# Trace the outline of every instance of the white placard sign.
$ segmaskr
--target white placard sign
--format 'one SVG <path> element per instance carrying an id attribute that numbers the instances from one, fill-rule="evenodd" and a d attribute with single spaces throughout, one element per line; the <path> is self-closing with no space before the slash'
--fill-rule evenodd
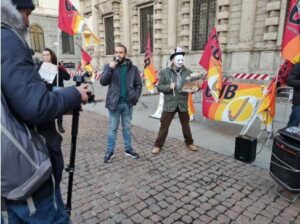
<path id="1" fill-rule="evenodd" d="M 58 71 L 57 68 L 57 66 L 51 63 L 45 62 L 43 62 L 39 70 L 39 73 L 42 79 L 47 82 L 47 83 L 52 84 Z"/>

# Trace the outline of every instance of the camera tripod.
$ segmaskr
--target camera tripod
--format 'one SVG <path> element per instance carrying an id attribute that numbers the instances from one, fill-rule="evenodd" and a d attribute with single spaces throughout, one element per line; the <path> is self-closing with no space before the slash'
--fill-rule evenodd
<path id="1" fill-rule="evenodd" d="M 73 110 L 72 124 L 71 133 L 71 137 L 72 135 L 71 142 L 70 161 L 68 166 L 67 166 L 65 170 L 69 173 L 68 186 L 67 198 L 67 202 L 65 206 L 66 210 L 70 217 L 71 213 L 72 207 L 72 197 L 73 177 L 75 169 L 75 165 L 76 147 L 78 131 L 79 121 L 79 115 L 81 108 L 82 107 L 79 107 Z M 80 86 L 81 84 L 85 82 L 85 77 L 83 76 L 74 76 L 74 81 L 76 82 L 76 86 Z M 94 101 L 94 95 L 89 93 L 89 97 L 88 102 L 90 102 Z"/>

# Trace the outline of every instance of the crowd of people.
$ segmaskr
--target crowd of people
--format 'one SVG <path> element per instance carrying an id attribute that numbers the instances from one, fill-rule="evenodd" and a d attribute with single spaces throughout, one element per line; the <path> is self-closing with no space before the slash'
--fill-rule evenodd
<path id="1" fill-rule="evenodd" d="M 69 223 L 70 220 L 65 210 L 60 190 L 60 185 L 64 164 L 61 149 L 62 136 L 58 132 L 64 132 L 62 115 L 71 111 L 87 102 L 90 91 L 87 84 L 62 88 L 64 80 L 69 80 L 70 76 L 61 63 L 58 67 L 58 81 L 56 77 L 52 83 L 46 83 L 42 80 L 33 60 L 31 50 L 25 40 L 28 33 L 29 17 L 35 7 L 31 0 L 3 0 L 1 4 L 1 39 L 2 45 L 1 72 L 2 76 L 1 91 L 15 117 L 25 123 L 30 129 L 35 130 L 45 139 L 52 165 L 53 175 L 32 194 L 32 198 L 36 213 L 30 213 L 28 200 L 14 201 L 1 197 L 5 207 L 1 214 L 2 223 L 46 223 Z M 124 144 L 124 154 L 134 159 L 138 159 L 140 155 L 132 148 L 131 135 L 131 124 L 133 108 L 139 100 L 142 90 L 142 83 L 139 70 L 127 56 L 127 47 L 119 43 L 115 48 L 115 57 L 113 61 L 105 65 L 100 81 L 101 85 L 108 86 L 105 105 L 109 112 L 109 125 L 107 137 L 107 147 L 104 157 L 104 163 L 111 162 L 114 156 L 118 128 L 121 121 Z M 193 143 L 192 133 L 189 123 L 188 104 L 188 93 L 180 91 L 188 78 L 195 78 L 200 74 L 194 73 L 184 66 L 185 51 L 177 46 L 170 55 L 170 66 L 162 70 L 159 77 L 158 91 L 164 93 L 164 101 L 163 110 L 160 120 L 160 126 L 152 153 L 156 155 L 160 153 L 167 137 L 169 128 L 175 114 L 178 113 L 186 146 L 190 151 L 197 151 L 197 147 Z M 300 64 L 295 64 L 287 80 L 288 85 L 294 87 L 293 105 L 288 126 L 299 126 L 300 120 Z M 42 61 L 57 65 L 57 57 L 51 49 L 45 48 L 42 54 Z M 57 118 L 57 128 L 55 123 Z"/>

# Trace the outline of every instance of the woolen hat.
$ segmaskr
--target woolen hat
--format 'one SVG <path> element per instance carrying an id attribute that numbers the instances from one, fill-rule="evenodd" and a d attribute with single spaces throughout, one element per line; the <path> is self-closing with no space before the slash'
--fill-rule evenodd
<path id="1" fill-rule="evenodd" d="M 178 47 L 174 48 L 171 52 L 170 59 L 171 60 L 177 55 L 183 55 L 184 57 L 185 53 L 184 50 L 182 48 Z"/>
<path id="2" fill-rule="evenodd" d="M 32 10 L 32 12 L 35 8 L 35 6 L 32 1 L 33 0 L 11 0 L 13 5 L 16 5 L 17 10 L 28 9 Z"/>

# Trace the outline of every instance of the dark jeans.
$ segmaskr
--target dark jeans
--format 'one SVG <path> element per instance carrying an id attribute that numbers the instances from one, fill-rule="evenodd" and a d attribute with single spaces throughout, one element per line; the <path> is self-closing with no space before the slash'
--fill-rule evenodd
<path id="1" fill-rule="evenodd" d="M 292 108 L 292 110 L 289 120 L 287 127 L 291 127 L 296 126 L 298 127 L 300 123 L 300 105 L 293 105 Z"/>
<path id="2" fill-rule="evenodd" d="M 55 195 L 51 194 L 47 196 L 33 201 L 36 208 L 36 214 L 30 215 L 29 207 L 26 203 L 22 203 L 18 204 L 16 203 L 12 204 L 6 203 L 7 212 L 1 211 L 1 223 L 6 224 L 4 223 L 13 224 L 24 224 L 28 223 L 39 224 L 66 224 L 70 223 L 70 220 L 64 206 L 59 189 L 56 189 Z"/>
<path id="3" fill-rule="evenodd" d="M 164 145 L 168 132 L 171 122 L 173 119 L 177 111 L 179 116 L 179 117 L 182 128 L 182 130 L 186 145 L 194 144 L 193 143 L 193 141 L 189 123 L 190 120 L 188 112 L 180 112 L 178 108 L 173 112 L 167 112 L 163 111 L 160 120 L 161 123 L 159 131 L 155 144 L 156 147 L 161 147 Z"/>

